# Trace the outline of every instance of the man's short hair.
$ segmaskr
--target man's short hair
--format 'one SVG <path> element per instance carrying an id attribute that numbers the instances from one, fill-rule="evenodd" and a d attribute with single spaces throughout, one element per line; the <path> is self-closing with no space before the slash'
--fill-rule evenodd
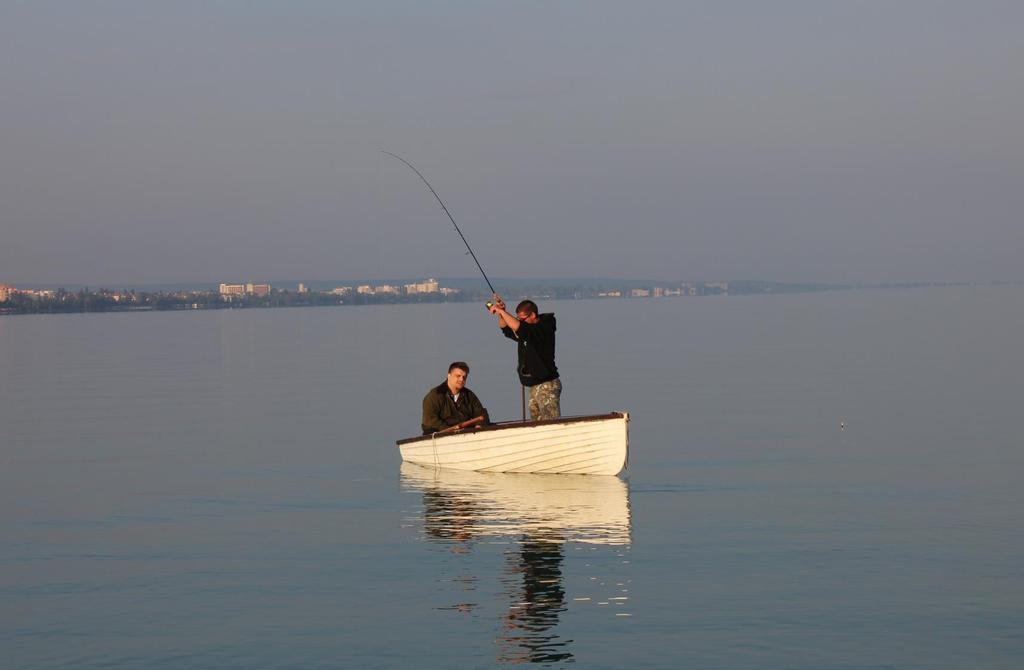
<path id="1" fill-rule="evenodd" d="M 538 314 L 538 307 L 533 301 L 529 300 L 524 300 L 518 304 L 516 308 L 516 313 L 524 312 L 528 315 L 533 314 Z"/>
<path id="2" fill-rule="evenodd" d="M 455 369 L 461 369 L 467 376 L 469 373 L 469 368 L 468 364 L 462 361 L 456 361 L 451 363 L 448 369 L 449 374 Z"/>

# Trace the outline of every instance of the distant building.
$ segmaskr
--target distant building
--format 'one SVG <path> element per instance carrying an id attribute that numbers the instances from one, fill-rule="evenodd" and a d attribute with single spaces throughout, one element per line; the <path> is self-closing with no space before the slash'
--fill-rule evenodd
<path id="1" fill-rule="evenodd" d="M 663 290 L 665 296 L 680 296 L 684 293 L 681 288 L 667 288 Z"/>
<path id="2" fill-rule="evenodd" d="M 432 278 L 420 283 L 406 284 L 404 288 L 407 294 L 426 294 L 437 293 L 441 291 L 438 281 Z"/>
<path id="3" fill-rule="evenodd" d="M 380 285 L 373 288 L 376 294 L 396 294 L 400 292 L 399 286 L 387 285 Z"/>
<path id="4" fill-rule="evenodd" d="M 353 291 L 352 287 L 346 286 L 341 286 L 333 289 L 329 292 L 332 294 L 341 296 L 350 295 Z"/>
<path id="5" fill-rule="evenodd" d="M 221 283 L 219 289 L 220 296 L 232 296 L 236 295 L 240 296 L 245 294 L 245 286 L 241 284 L 231 284 Z"/>
<path id="6" fill-rule="evenodd" d="M 9 300 L 17 291 L 14 287 L 4 284 L 0 284 L 0 302 L 5 302 Z"/>
<path id="7" fill-rule="evenodd" d="M 650 289 L 635 288 L 630 291 L 630 297 L 649 297 L 651 293 Z"/>
<path id="8" fill-rule="evenodd" d="M 246 285 L 246 292 L 251 295 L 258 297 L 266 297 L 271 291 L 271 286 L 268 284 L 254 284 L 250 283 Z"/>
<path id="9" fill-rule="evenodd" d="M 253 295 L 259 297 L 263 297 L 269 295 L 272 287 L 268 284 L 255 284 L 251 283 L 241 284 L 232 284 L 220 283 L 219 292 L 222 297 L 228 298 L 235 296 Z"/>
<path id="10" fill-rule="evenodd" d="M 598 292 L 598 297 L 602 297 L 615 298 L 622 297 L 622 291 L 606 291 Z"/>
<path id="11" fill-rule="evenodd" d="M 663 297 L 664 295 L 664 289 L 661 287 L 655 287 L 652 291 L 652 296 L 655 297 Z"/>
<path id="12" fill-rule="evenodd" d="M 361 285 L 357 287 L 356 291 L 358 294 L 371 295 L 375 294 L 375 289 L 369 285 Z"/>
<path id="13" fill-rule="evenodd" d="M 461 289 L 453 288 L 445 288 L 440 288 L 440 293 L 445 296 L 457 295 L 457 294 L 461 293 Z"/>
<path id="14" fill-rule="evenodd" d="M 304 294 L 309 292 L 308 288 L 305 284 L 300 282 L 298 286 L 297 292 L 300 294 Z"/>

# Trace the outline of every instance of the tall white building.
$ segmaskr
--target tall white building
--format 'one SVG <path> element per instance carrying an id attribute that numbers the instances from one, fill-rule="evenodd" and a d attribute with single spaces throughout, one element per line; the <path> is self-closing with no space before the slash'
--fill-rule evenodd
<path id="1" fill-rule="evenodd" d="M 239 284 L 231 284 L 221 283 L 219 289 L 219 293 L 224 296 L 235 295 L 245 295 L 245 285 Z"/>
<path id="2" fill-rule="evenodd" d="M 431 278 L 421 283 L 405 284 L 405 290 L 407 294 L 425 294 L 436 293 L 440 291 L 439 283 L 436 279 Z"/>

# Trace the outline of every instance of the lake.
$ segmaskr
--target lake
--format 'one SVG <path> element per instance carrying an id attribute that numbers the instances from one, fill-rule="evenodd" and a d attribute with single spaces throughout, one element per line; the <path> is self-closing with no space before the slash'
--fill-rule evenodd
<path id="1" fill-rule="evenodd" d="M 1018 668 L 1024 666 L 1024 453 L 1020 419 L 1024 388 L 1024 288 L 987 286 L 853 291 L 794 295 L 539 302 L 557 315 L 564 415 L 630 411 L 630 467 L 620 478 L 450 473 L 401 464 L 395 440 L 417 434 L 421 399 L 456 359 L 470 362 L 469 384 L 498 421 L 521 413 L 513 344 L 502 337 L 482 305 L 458 304 L 0 317 L 0 643 L 7 668 L 490 668 L 527 664 L 597 668 Z"/>

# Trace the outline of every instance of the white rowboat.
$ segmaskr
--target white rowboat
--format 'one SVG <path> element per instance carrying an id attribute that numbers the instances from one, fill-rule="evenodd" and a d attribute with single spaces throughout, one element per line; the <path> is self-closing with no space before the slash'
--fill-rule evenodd
<path id="1" fill-rule="evenodd" d="M 505 422 L 449 433 L 437 433 L 397 441 L 403 461 L 428 466 L 490 472 L 552 473 L 615 475 L 628 466 L 628 412 L 614 412 L 607 414 L 523 422 Z"/>

